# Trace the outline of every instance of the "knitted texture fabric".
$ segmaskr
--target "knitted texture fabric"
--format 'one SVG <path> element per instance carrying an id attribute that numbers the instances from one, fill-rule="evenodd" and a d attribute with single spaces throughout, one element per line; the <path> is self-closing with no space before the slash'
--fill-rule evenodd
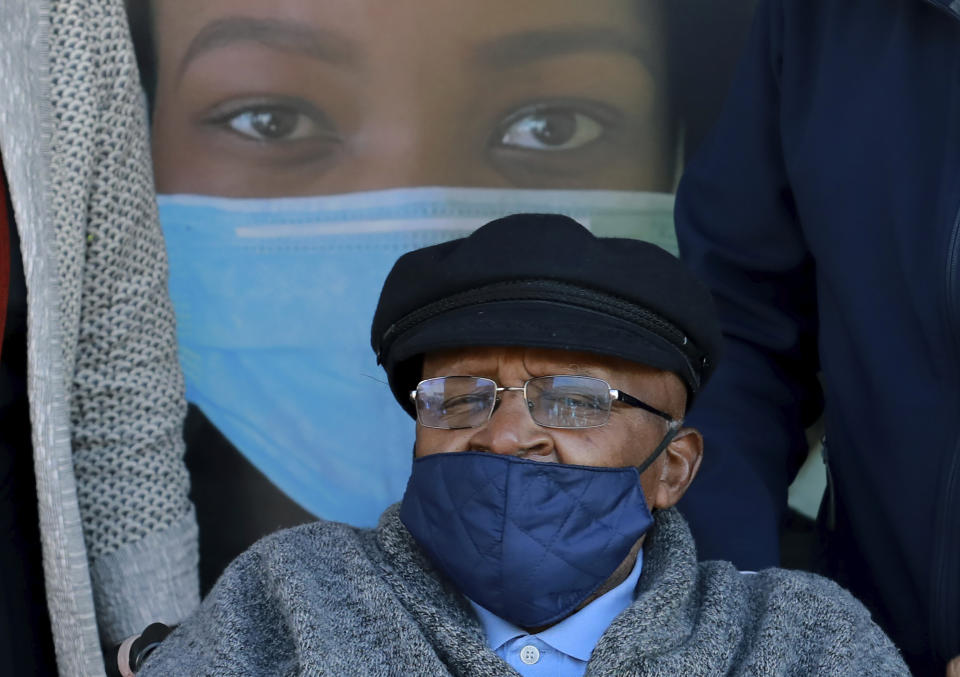
<path id="1" fill-rule="evenodd" d="M 73 377 L 70 411 L 79 501 L 90 557 L 101 556 L 179 521 L 189 511 L 187 471 L 182 461 L 183 382 L 176 361 L 174 318 L 166 287 L 166 256 L 161 231 L 157 225 L 143 99 L 122 2 L 72 1 L 54 2 L 51 36 L 52 101 L 55 118 L 52 204 L 57 232 L 65 372 Z"/>
<path id="2" fill-rule="evenodd" d="M 44 578 L 49 616 L 58 620 L 52 626 L 60 675 L 74 676 L 103 674 L 98 639 L 70 450 L 69 415 L 59 338 L 60 324 L 55 261 L 53 253 L 54 226 L 49 215 L 50 145 L 53 125 L 49 92 L 49 7 L 47 1 L 6 0 L 0 4 L 0 83 L 0 142 L 19 234 L 28 296 L 28 365 L 27 382 L 43 559 Z"/>
<path id="3" fill-rule="evenodd" d="M 28 292 L 28 387 L 46 591 L 61 676 L 104 674 L 99 635 L 109 644 L 140 630 L 151 620 L 179 621 L 198 604 L 196 522 L 188 497 L 188 478 L 182 459 L 183 386 L 176 355 L 173 315 L 166 291 L 166 262 L 155 206 L 142 98 L 121 0 L 4 0 L 0 5 L 0 137 L 22 249 Z"/>
<path id="4" fill-rule="evenodd" d="M 237 559 L 226 571 L 199 610 L 158 648 L 141 671 L 141 677 L 168 675 L 516 675 L 508 665 L 487 648 L 480 625 L 464 597 L 435 570 L 399 520 L 396 505 L 385 512 L 376 531 L 320 521 L 267 537 Z M 644 564 L 635 602 L 614 620 L 595 647 L 585 674 L 594 676 L 837 675 L 909 675 L 897 651 L 859 603 L 832 582 L 811 574 L 773 569 L 746 576 L 724 562 L 697 563 L 694 545 L 685 520 L 674 510 L 660 511 L 644 547 Z"/>

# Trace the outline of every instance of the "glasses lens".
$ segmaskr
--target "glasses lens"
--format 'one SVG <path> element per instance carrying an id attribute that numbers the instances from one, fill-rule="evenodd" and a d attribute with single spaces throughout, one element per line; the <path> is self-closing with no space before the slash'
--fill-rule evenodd
<path id="1" fill-rule="evenodd" d="M 476 427 L 482 425 L 490 418 L 496 399 L 496 382 L 486 378 L 463 376 L 451 376 L 428 379 L 417 385 L 416 405 L 419 423 L 425 427 L 445 429 L 455 429 Z"/>
<path id="2" fill-rule="evenodd" d="M 533 379 L 528 382 L 526 394 L 532 418 L 540 425 L 557 428 L 585 428 L 601 426 L 608 421 L 611 407 L 610 386 L 604 380 L 583 376 L 548 376 Z"/>

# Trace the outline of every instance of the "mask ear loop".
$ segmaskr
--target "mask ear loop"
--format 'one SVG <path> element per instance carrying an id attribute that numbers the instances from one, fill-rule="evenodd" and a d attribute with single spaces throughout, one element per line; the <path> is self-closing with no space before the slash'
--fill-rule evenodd
<path id="1" fill-rule="evenodd" d="M 642 474 L 662 453 L 673 440 L 681 428 L 682 421 L 676 420 L 670 422 L 670 428 L 662 440 L 646 460 L 639 466 L 637 466 L 638 476 Z"/>

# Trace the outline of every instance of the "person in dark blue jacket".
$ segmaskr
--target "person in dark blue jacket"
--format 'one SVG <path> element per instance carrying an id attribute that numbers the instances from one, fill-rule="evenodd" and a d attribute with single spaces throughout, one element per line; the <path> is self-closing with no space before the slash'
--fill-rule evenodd
<path id="1" fill-rule="evenodd" d="M 730 559 L 747 570 L 778 562 L 778 533 L 785 511 L 788 484 L 807 451 L 804 428 L 824 413 L 829 487 L 820 513 L 823 570 L 858 595 L 901 648 L 916 674 L 943 676 L 946 663 L 960 654 L 960 2 L 953 0 L 761 0 L 748 46 L 717 127 L 687 170 L 679 188 L 676 216 L 682 256 L 714 290 L 725 332 L 724 362 L 690 418 L 710 441 L 700 480 L 682 506 L 692 524 L 702 558 Z"/>

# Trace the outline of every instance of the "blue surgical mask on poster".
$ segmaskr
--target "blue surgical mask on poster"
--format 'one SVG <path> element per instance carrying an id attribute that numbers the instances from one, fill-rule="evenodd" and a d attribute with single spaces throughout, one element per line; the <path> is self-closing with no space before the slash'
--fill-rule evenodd
<path id="1" fill-rule="evenodd" d="M 186 395 L 253 465 L 289 496 L 316 516 L 361 526 L 374 526 L 382 510 L 402 497 L 411 468 L 415 424 L 394 400 L 369 344 L 370 325 L 383 281 L 397 258 L 405 252 L 463 236 L 492 219 L 516 212 L 557 212 L 573 217 L 600 236 L 641 237 L 676 253 L 672 195 L 656 193 L 422 187 L 300 198 L 241 199 L 186 195 L 158 195 L 159 211 L 168 249 L 171 295 L 177 317 L 180 357 L 186 381 Z"/>

